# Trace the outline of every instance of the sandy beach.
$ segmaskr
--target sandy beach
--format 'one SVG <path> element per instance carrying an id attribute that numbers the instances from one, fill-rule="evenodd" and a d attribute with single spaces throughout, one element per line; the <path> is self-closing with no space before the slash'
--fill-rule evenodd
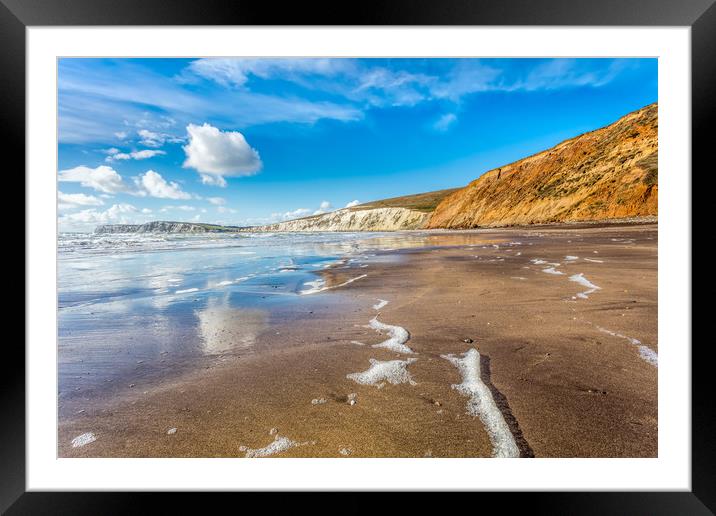
<path id="1" fill-rule="evenodd" d="M 268 313 L 221 313 L 209 322 L 217 342 L 227 341 L 226 350 L 178 367 L 175 375 L 146 375 L 105 395 L 74 400 L 63 408 L 58 427 L 59 457 L 488 457 L 502 453 L 530 457 L 657 457 L 657 224 L 626 225 L 542 227 L 431 233 L 423 247 L 380 251 L 324 269 L 303 304 L 279 304 Z M 84 439 L 72 440 L 89 432 L 94 440 Z"/>

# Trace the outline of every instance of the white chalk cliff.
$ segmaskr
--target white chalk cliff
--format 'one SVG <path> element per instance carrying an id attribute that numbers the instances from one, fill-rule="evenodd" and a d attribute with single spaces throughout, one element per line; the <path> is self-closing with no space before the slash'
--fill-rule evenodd
<path id="1" fill-rule="evenodd" d="M 388 231 L 414 229 L 421 229 L 430 217 L 431 213 L 398 207 L 383 207 L 370 209 L 358 209 L 346 208 L 323 214 L 251 228 L 251 231 L 280 232 L 314 232 L 337 231 Z"/>

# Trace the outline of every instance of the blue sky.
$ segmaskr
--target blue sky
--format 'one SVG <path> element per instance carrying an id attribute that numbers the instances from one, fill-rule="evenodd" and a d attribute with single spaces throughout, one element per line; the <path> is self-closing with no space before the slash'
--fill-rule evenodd
<path id="1" fill-rule="evenodd" d="M 549 147 L 565 139 L 602 126 L 657 99 L 657 59 L 77 59 L 60 59 L 58 66 L 59 135 L 58 154 L 59 221 L 61 231 L 87 231 L 102 223 L 137 223 L 152 220 L 181 220 L 244 225 L 265 223 L 341 208 L 349 204 L 464 185 L 487 171 Z"/>

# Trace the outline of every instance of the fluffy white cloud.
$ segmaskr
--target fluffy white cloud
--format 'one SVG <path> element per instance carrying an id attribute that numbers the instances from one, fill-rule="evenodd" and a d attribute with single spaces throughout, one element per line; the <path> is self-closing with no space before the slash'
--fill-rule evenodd
<path id="1" fill-rule="evenodd" d="M 61 210 L 66 210 L 76 208 L 80 206 L 100 206 L 105 203 L 97 197 L 81 193 L 73 194 L 67 194 L 60 191 L 58 193 L 58 208 Z"/>
<path id="2" fill-rule="evenodd" d="M 217 212 L 221 214 L 232 213 L 232 214 L 237 212 L 237 210 L 223 206 L 219 206 L 218 208 L 217 206 Z"/>
<path id="3" fill-rule="evenodd" d="M 220 205 L 224 205 L 227 201 L 223 198 L 221 197 L 210 197 L 206 199 L 213 205 L 220 206 Z"/>
<path id="4" fill-rule="evenodd" d="M 223 188 L 227 186 L 227 182 L 222 176 L 216 175 L 204 174 L 200 174 L 200 177 L 202 184 L 221 187 Z"/>
<path id="5" fill-rule="evenodd" d="M 433 125 L 433 127 L 436 131 L 443 132 L 447 131 L 457 120 L 457 116 L 452 113 L 448 113 L 441 116 Z"/>
<path id="6" fill-rule="evenodd" d="M 321 203 L 318 210 L 313 211 L 313 215 L 319 215 L 325 213 L 333 208 L 332 204 L 328 201 L 323 200 Z"/>
<path id="7" fill-rule="evenodd" d="M 60 171 L 58 179 L 61 182 L 77 182 L 86 187 L 93 188 L 94 190 L 109 194 L 113 194 L 127 191 L 127 188 L 119 174 L 115 170 L 108 166 L 100 166 L 94 169 L 84 166 L 79 166 L 71 169 Z"/>
<path id="8" fill-rule="evenodd" d="M 237 131 L 222 131 L 204 122 L 202 126 L 190 124 L 186 127 L 189 137 L 189 143 L 183 147 L 187 157 L 183 165 L 186 168 L 193 168 L 202 174 L 202 182 L 210 184 L 207 176 L 235 176 L 250 175 L 259 171 L 263 165 L 258 152 L 250 146 L 242 134 Z"/>
<path id="9" fill-rule="evenodd" d="M 346 204 L 345 208 L 350 208 L 358 205 L 361 203 L 357 200 L 353 200 Z"/>
<path id="10" fill-rule="evenodd" d="M 152 170 L 148 170 L 145 174 L 139 176 L 134 180 L 138 190 L 137 195 L 147 195 L 158 198 L 179 199 L 190 199 L 191 195 L 183 191 L 178 183 L 174 182 L 168 182 L 158 173 Z"/>
<path id="11" fill-rule="evenodd" d="M 116 204 L 104 211 L 99 211 L 95 209 L 88 209 L 77 212 L 64 215 L 58 219 L 62 231 L 63 230 L 91 229 L 94 225 L 113 223 L 135 223 L 136 221 L 129 216 L 136 213 L 140 210 L 130 204 L 122 203 Z"/>
<path id="12" fill-rule="evenodd" d="M 107 149 L 108 154 L 109 154 L 105 160 L 109 162 L 116 160 L 128 160 L 132 159 L 137 160 L 141 160 L 151 158 L 158 155 L 162 155 L 167 154 L 163 151 L 159 150 L 145 149 L 128 153 L 119 152 L 117 148 Z"/>

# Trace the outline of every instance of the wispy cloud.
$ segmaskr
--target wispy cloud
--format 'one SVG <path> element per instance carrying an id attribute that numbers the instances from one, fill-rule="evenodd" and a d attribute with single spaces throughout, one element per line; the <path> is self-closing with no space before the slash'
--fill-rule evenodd
<path id="1" fill-rule="evenodd" d="M 121 152 L 117 148 L 112 148 L 105 151 L 109 154 L 104 160 L 108 162 L 122 160 L 142 160 L 151 158 L 160 155 L 164 155 L 167 153 L 161 150 L 145 149 L 137 151 L 127 152 L 129 153 Z"/>
<path id="2" fill-rule="evenodd" d="M 438 118 L 434 123 L 433 126 L 434 129 L 440 132 L 444 132 L 448 130 L 457 120 L 457 116 L 453 113 L 446 113 Z"/>
<path id="3" fill-rule="evenodd" d="M 160 146 L 164 141 L 179 142 L 182 136 L 178 130 L 198 120 L 211 120 L 233 128 L 279 122 L 311 124 L 323 119 L 354 121 L 362 118 L 362 112 L 354 106 L 336 103 L 329 100 L 311 100 L 290 94 L 266 94 L 246 90 L 234 91 L 217 89 L 208 95 L 192 91 L 175 79 L 160 74 L 148 67 L 116 60 L 64 59 L 60 61 L 58 82 L 59 112 L 59 142 L 70 143 L 110 142 L 125 139 L 132 134 L 131 129 L 142 130 L 138 140 L 148 146 Z"/>

